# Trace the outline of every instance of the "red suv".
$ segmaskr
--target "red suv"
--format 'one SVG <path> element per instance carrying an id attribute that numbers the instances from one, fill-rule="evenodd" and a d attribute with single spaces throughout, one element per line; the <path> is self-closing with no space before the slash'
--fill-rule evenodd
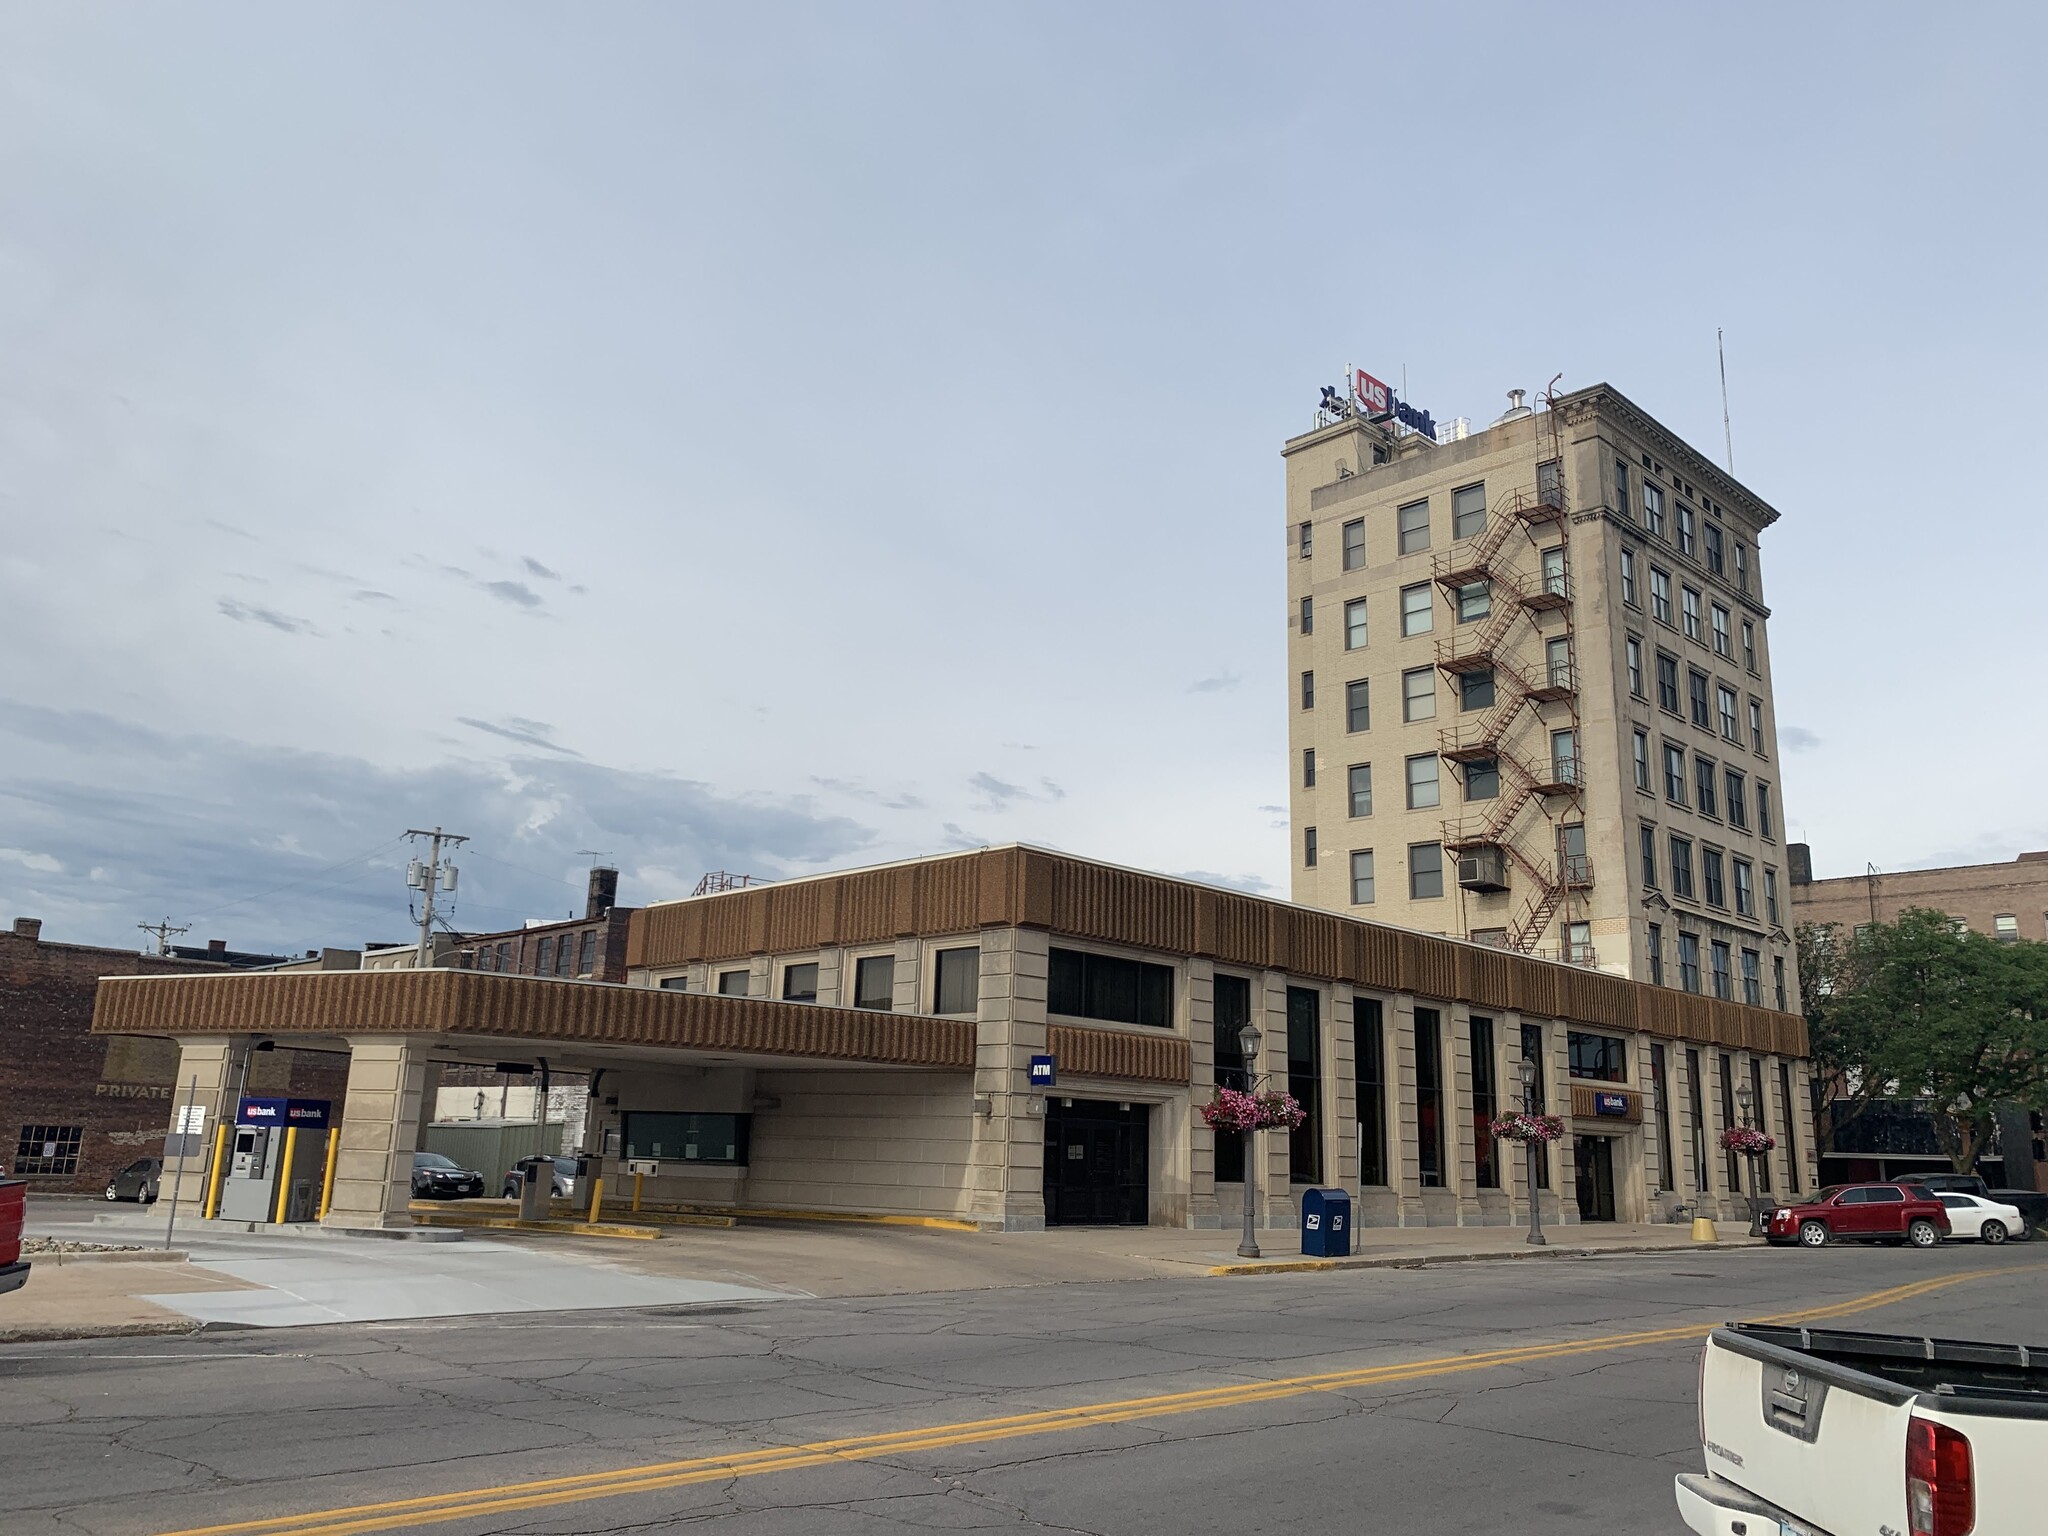
<path id="1" fill-rule="evenodd" d="M 1838 1239 L 1904 1243 L 1923 1248 L 1933 1247 L 1950 1232 L 1950 1221 L 1938 1198 L 1915 1186 L 1891 1183 L 1830 1187 L 1819 1192 L 1811 1202 L 1778 1207 L 1771 1215 L 1766 1234 L 1771 1243 L 1796 1243 L 1816 1249 Z"/>

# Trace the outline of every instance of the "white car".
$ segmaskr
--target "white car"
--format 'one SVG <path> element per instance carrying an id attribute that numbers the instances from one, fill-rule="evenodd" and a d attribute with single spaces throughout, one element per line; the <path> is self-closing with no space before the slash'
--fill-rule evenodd
<path id="1" fill-rule="evenodd" d="M 1937 1197 L 1948 1212 L 1952 1239 L 1974 1238 L 1990 1244 L 2004 1243 L 2008 1238 L 2024 1235 L 2026 1229 L 2025 1218 L 2018 1208 L 1966 1193 L 1942 1192 Z"/>

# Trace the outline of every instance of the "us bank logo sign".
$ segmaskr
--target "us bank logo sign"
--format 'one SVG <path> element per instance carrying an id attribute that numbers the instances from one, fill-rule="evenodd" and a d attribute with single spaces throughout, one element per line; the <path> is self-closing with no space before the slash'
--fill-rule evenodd
<path id="1" fill-rule="evenodd" d="M 1379 423 L 1391 419 L 1435 441 L 1437 436 L 1436 425 L 1431 414 L 1400 400 L 1391 386 L 1360 369 L 1354 367 L 1349 370 L 1352 400 L 1358 411 L 1369 420 Z"/>

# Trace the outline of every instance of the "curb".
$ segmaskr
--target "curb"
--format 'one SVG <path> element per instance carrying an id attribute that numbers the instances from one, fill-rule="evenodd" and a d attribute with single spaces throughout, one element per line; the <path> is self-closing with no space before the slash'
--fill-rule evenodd
<path id="1" fill-rule="evenodd" d="M 178 1263 L 189 1262 L 190 1256 L 187 1250 L 142 1249 L 79 1253 L 29 1253 L 25 1255 L 34 1265 L 60 1269 L 80 1264 L 135 1263 L 165 1262 Z"/>
<path id="2" fill-rule="evenodd" d="M 1552 1246 L 1495 1252 L 1434 1255 L 1421 1254 L 1247 1262 L 1207 1267 L 1206 1275 L 1225 1277 L 1331 1271 L 1344 1269 L 1427 1268 L 1461 1263 L 1652 1254 L 1673 1255 L 1702 1251 L 1741 1248 L 1758 1245 L 1719 1240 L 1709 1243 L 1689 1243 L 1685 1245 L 1642 1244 L 1593 1247 L 1570 1247 Z"/>
<path id="3" fill-rule="evenodd" d="M 524 1221 L 514 1217 L 469 1216 L 459 1213 L 438 1212 L 430 1214 L 413 1214 L 413 1220 L 420 1225 L 468 1230 L 503 1230 L 602 1238 L 637 1240 L 659 1240 L 665 1235 L 660 1228 L 601 1222 L 596 1224 L 567 1220 Z"/>
<path id="4" fill-rule="evenodd" d="M 0 1345 L 103 1338 L 197 1335 L 206 1325 L 193 1320 L 98 1325 L 86 1324 L 31 1325 L 0 1328 Z"/>

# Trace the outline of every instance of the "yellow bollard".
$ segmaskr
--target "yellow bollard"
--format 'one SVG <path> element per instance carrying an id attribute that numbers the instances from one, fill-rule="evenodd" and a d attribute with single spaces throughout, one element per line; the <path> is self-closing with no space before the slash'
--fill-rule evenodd
<path id="1" fill-rule="evenodd" d="M 212 1220 L 216 1216 L 219 1204 L 221 1186 L 225 1175 L 230 1125 L 224 1117 L 217 1126 L 212 1166 L 209 1171 L 205 1198 L 202 1213 L 202 1219 Z"/>
<path id="2" fill-rule="evenodd" d="M 631 1208 L 633 1212 L 637 1214 L 641 1208 L 642 1187 L 644 1175 L 636 1170 L 633 1176 L 634 1180 L 633 1195 Z"/>
<path id="3" fill-rule="evenodd" d="M 604 1187 L 602 1175 L 594 1176 L 590 1212 L 587 1219 L 590 1224 L 595 1224 L 600 1220 Z"/>
<path id="4" fill-rule="evenodd" d="M 1715 1224 L 1712 1219 L 1704 1217 L 1694 1217 L 1692 1224 L 1692 1240 L 1696 1242 L 1714 1242 L 1718 1241 Z"/>
<path id="5" fill-rule="evenodd" d="M 282 1224 L 286 1217 L 297 1135 L 299 1130 L 296 1125 L 287 1127 L 278 1179 L 278 1190 L 272 1222 Z"/>
<path id="6" fill-rule="evenodd" d="M 322 1221 L 330 1210 L 336 1171 L 339 1143 L 339 1126 L 329 1128 L 322 1191 L 316 1219 Z"/>

